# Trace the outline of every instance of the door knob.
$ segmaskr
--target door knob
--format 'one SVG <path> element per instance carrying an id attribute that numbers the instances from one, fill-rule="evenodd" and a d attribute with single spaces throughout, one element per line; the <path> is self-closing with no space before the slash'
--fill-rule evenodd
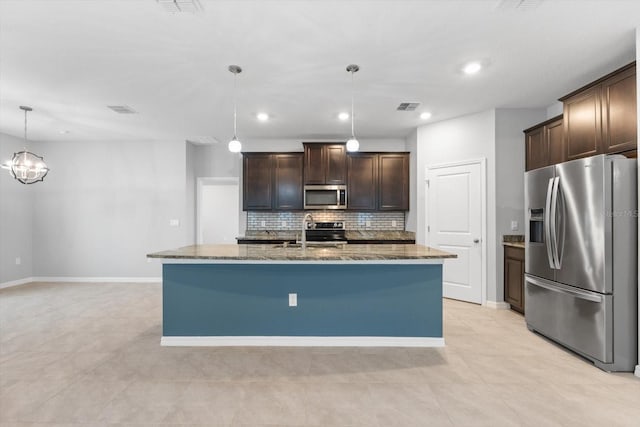
<path id="1" fill-rule="evenodd" d="M 477 238 L 472 241 L 477 244 L 478 243 L 480 242 L 480 239 L 477 239 Z"/>

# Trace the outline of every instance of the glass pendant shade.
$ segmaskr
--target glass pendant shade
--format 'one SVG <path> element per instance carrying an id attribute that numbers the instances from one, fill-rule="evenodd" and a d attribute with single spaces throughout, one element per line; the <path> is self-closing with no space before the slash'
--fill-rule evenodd
<path id="1" fill-rule="evenodd" d="M 242 148 L 241 143 L 235 136 L 228 144 L 228 148 L 230 152 L 234 153 L 238 153 L 240 152 Z"/>
<path id="2" fill-rule="evenodd" d="M 346 147 L 347 151 L 351 152 L 355 152 L 359 150 L 359 143 L 357 139 L 354 138 L 356 137 L 351 137 L 346 143 Z"/>

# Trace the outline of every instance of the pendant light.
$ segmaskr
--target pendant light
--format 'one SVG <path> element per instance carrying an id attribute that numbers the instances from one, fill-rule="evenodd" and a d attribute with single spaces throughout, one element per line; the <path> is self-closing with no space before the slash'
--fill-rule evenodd
<path id="1" fill-rule="evenodd" d="M 236 85 L 237 75 L 242 72 L 242 68 L 237 65 L 230 65 L 228 68 L 229 71 L 234 74 L 234 131 L 232 140 L 228 144 L 228 148 L 230 152 L 237 153 L 241 151 L 242 147 L 241 142 L 238 140 L 236 132 L 237 130 L 237 110 L 236 89 Z"/>
<path id="2" fill-rule="evenodd" d="M 359 150 L 359 143 L 355 136 L 354 129 L 354 73 L 359 71 L 359 65 L 351 64 L 347 66 L 346 70 L 351 73 L 352 96 L 351 97 L 351 137 L 346 143 L 346 147 L 347 151 L 351 152 L 355 152 Z"/>
<path id="3" fill-rule="evenodd" d="M 27 151 L 26 148 L 22 151 L 14 153 L 13 158 L 2 165 L 2 169 L 8 169 L 13 177 L 22 184 L 31 184 L 42 181 L 47 174 L 49 169 L 44 161 L 43 157 L 37 155 L 31 152 Z M 24 134 L 25 146 L 27 143 L 27 112 L 32 111 L 32 108 L 27 106 L 20 106 L 19 108 L 24 111 L 25 120 L 24 121 Z"/>

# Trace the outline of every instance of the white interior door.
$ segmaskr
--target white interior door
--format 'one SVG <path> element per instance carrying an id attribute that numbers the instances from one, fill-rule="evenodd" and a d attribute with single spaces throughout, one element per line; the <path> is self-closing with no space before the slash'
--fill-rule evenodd
<path id="1" fill-rule="evenodd" d="M 198 182 L 197 205 L 197 244 L 235 244 L 239 229 L 239 184 L 236 178 L 200 178 Z"/>
<path id="2" fill-rule="evenodd" d="M 435 166 L 427 168 L 426 202 L 427 222 L 427 244 L 445 251 L 455 253 L 458 258 L 445 261 L 443 271 L 443 293 L 444 297 L 482 304 L 483 300 L 483 290 L 484 286 L 483 273 L 484 245 L 483 241 L 484 207 L 483 199 L 485 182 L 484 175 L 484 159 L 463 164 Z"/>

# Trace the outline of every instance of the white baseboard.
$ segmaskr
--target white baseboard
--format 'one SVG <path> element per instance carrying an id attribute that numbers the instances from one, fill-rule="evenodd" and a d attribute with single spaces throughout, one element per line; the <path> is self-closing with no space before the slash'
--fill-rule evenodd
<path id="1" fill-rule="evenodd" d="M 162 277 L 34 277 L 32 281 L 43 282 L 60 282 L 77 283 L 81 282 L 90 283 L 158 283 L 162 282 Z"/>
<path id="2" fill-rule="evenodd" d="M 10 281 L 5 282 L 0 284 L 0 289 L 12 287 L 21 285 L 33 282 L 34 278 L 32 277 L 28 277 L 26 278 Z"/>
<path id="3" fill-rule="evenodd" d="M 71 283 L 162 283 L 162 277 L 28 277 L 22 279 L 5 282 L 0 284 L 0 289 L 27 284 L 34 282 L 47 282 L 58 283 L 62 282 Z"/>
<path id="4" fill-rule="evenodd" d="M 209 346 L 213 347 L 240 346 L 274 346 L 297 347 L 445 347 L 444 338 L 436 337 L 358 337 L 348 336 L 342 337 L 302 336 L 162 336 L 161 341 L 161 346 Z"/>
<path id="5" fill-rule="evenodd" d="M 491 301 L 487 300 L 483 305 L 488 308 L 502 310 L 507 310 L 511 308 L 509 304 L 505 302 L 501 301 Z"/>
<path id="6" fill-rule="evenodd" d="M 634 375 L 638 377 L 640 377 L 640 365 L 636 365 Z"/>

